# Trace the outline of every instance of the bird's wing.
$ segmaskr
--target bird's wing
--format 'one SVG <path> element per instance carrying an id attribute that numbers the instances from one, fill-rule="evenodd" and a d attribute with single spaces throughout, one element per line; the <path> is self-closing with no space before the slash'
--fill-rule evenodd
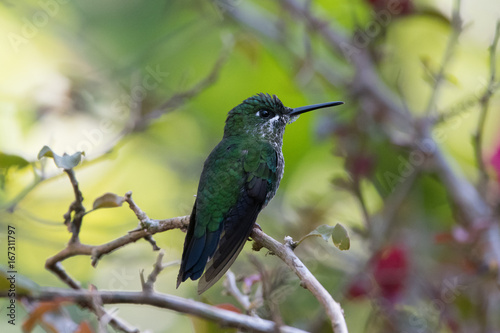
<path id="1" fill-rule="evenodd" d="M 190 221 L 184 244 L 184 246 L 181 264 L 177 280 L 177 287 L 188 278 L 195 280 L 201 276 L 208 260 L 213 254 L 218 244 L 222 228 L 222 226 L 216 230 L 210 231 L 204 226 L 197 222 L 197 200 L 196 200 L 190 217 Z M 204 233 L 198 236 L 195 231 L 197 230 L 204 229 Z"/>
<path id="2" fill-rule="evenodd" d="M 240 188 L 236 203 L 232 207 L 224 217 L 223 222 L 223 229 L 221 235 L 219 244 L 212 257 L 204 274 L 200 280 L 198 287 L 198 293 L 200 294 L 209 288 L 219 280 L 230 267 L 240 252 L 251 233 L 253 226 L 260 211 L 267 203 L 269 199 L 268 193 L 276 191 L 274 187 L 277 183 L 277 154 L 273 147 L 265 142 L 248 150 L 242 161 L 243 175 L 244 184 Z"/>
<path id="3" fill-rule="evenodd" d="M 196 281 L 202 274 L 208 261 L 213 255 L 218 245 L 223 228 L 224 216 L 236 205 L 240 190 L 244 185 L 244 161 L 247 154 L 241 149 L 242 143 L 226 140 L 222 140 L 214 149 L 206 161 L 202 173 L 198 189 L 197 198 L 192 211 L 187 234 L 185 240 L 181 264 L 177 281 L 177 285 L 189 278 Z"/>

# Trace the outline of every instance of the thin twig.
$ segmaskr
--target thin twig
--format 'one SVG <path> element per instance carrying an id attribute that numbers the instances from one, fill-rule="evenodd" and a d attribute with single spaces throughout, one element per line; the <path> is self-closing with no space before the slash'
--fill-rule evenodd
<path id="1" fill-rule="evenodd" d="M 89 245 L 77 243 L 75 244 L 70 244 L 64 249 L 46 261 L 46 267 L 50 269 L 55 263 L 59 262 L 71 257 L 79 255 L 87 255 L 92 257 L 92 266 L 96 266 L 100 258 L 104 255 L 112 252 L 119 248 L 131 243 L 133 243 L 148 235 L 173 229 L 186 229 L 189 223 L 189 216 L 183 216 L 164 220 L 154 220 L 157 225 L 153 230 L 147 229 L 134 230 L 123 236 L 104 244 L 98 245 Z"/>
<path id="2" fill-rule="evenodd" d="M 310 11 L 302 6 L 295 0 L 280 0 L 284 9 L 299 17 L 308 24 L 312 31 L 320 35 L 327 45 L 337 53 L 346 55 L 344 50 L 352 50 L 347 54 L 356 72 L 351 86 L 363 107 L 378 105 L 384 112 L 384 119 L 389 118 L 392 124 L 398 128 L 400 133 L 405 133 L 410 139 L 410 144 L 416 140 L 422 142 L 431 142 L 435 148 L 429 157 L 429 162 L 440 177 L 455 205 L 465 212 L 464 216 L 467 224 L 476 226 L 492 220 L 491 209 L 471 184 L 453 168 L 432 138 L 428 130 L 423 131 L 417 127 L 415 122 L 412 118 L 401 106 L 394 102 L 395 98 L 393 93 L 389 90 L 378 74 L 368 52 L 364 49 L 357 48 L 349 42 L 340 28 L 331 26 L 336 22 L 330 17 L 329 22 L 319 19 Z M 497 223 L 493 223 L 484 233 L 485 249 L 483 256 L 483 260 L 488 263 L 496 263 L 497 270 L 500 270 L 500 243 L 495 241 L 500 240 L 500 228 Z M 458 16 L 459 12 L 460 2 L 457 0 L 454 12 L 454 19 L 455 37 L 451 36 L 451 47 L 456 43 L 452 40 L 458 37 L 456 29 L 461 23 Z M 391 132 L 387 132 L 392 141 L 397 141 L 393 137 Z M 445 52 L 445 65 L 448 61 L 448 57 Z M 500 273 L 498 277 L 500 284 Z"/>
<path id="3" fill-rule="evenodd" d="M 462 20 L 460 16 L 460 10 L 461 0 L 455 0 L 455 4 L 452 15 L 451 21 L 452 31 L 447 44 L 440 67 L 438 71 L 434 76 L 434 84 L 431 90 L 431 95 L 428 102 L 426 109 L 426 115 L 431 115 L 431 112 L 435 110 L 435 105 L 440 92 L 440 88 L 443 82 L 444 77 L 444 73 L 452 57 L 460 35 L 463 29 L 462 24 Z"/>
<path id="4" fill-rule="evenodd" d="M 245 309 L 247 313 L 249 313 L 251 309 L 251 303 L 248 295 L 243 294 L 239 289 L 236 284 L 236 279 L 234 273 L 230 270 L 228 270 L 225 275 L 225 279 L 223 283 L 223 285 L 229 294 L 235 298 L 241 306 Z"/>
<path id="5" fill-rule="evenodd" d="M 109 324 L 110 318 L 103 309 L 103 306 L 102 301 L 99 296 L 97 292 L 96 293 L 97 289 L 93 286 L 90 286 L 90 292 L 92 301 L 88 303 L 94 311 L 98 319 L 98 332 L 101 333 L 107 333 L 107 324 Z"/>
<path id="6" fill-rule="evenodd" d="M 45 288 L 31 295 L 23 295 L 22 291 L 16 294 L 17 298 L 25 297 L 34 300 L 41 300 L 65 299 L 85 304 L 90 307 L 93 300 L 96 296 L 104 304 L 145 304 L 161 308 L 173 310 L 182 313 L 192 315 L 219 323 L 224 326 L 248 330 L 253 332 L 270 333 L 274 333 L 275 322 L 226 310 L 200 302 L 171 295 L 162 294 L 155 292 L 150 293 L 122 291 L 97 291 L 77 290 L 54 288 Z M 299 329 L 287 326 L 281 326 L 281 332 L 286 333 L 308 333 Z M 0 297 L 7 297 L 7 292 L 0 292 Z"/>
<path id="7" fill-rule="evenodd" d="M 345 57 L 348 62 L 352 63 L 355 73 L 347 87 L 353 96 L 359 100 L 360 104 L 367 105 L 373 105 L 373 110 L 383 113 L 383 118 L 397 126 L 401 131 L 409 135 L 413 134 L 414 130 L 411 124 L 409 116 L 399 104 L 395 102 L 396 98 L 394 94 L 381 79 L 376 70 L 373 62 L 367 49 L 354 45 L 349 38 L 347 32 L 343 30 L 333 17 L 329 17 L 328 20 L 318 18 L 310 8 L 301 4 L 296 0 L 281 0 L 280 3 L 285 11 L 290 13 L 305 23 L 310 31 L 319 35 L 325 42 L 326 46 L 330 48 L 334 52 Z M 363 103 L 364 99 L 368 102 Z"/>
<path id="8" fill-rule="evenodd" d="M 45 266 L 48 270 L 54 273 L 62 281 L 75 290 L 81 290 L 81 286 L 79 282 L 71 277 L 62 266 L 61 262 L 70 257 L 78 255 L 91 255 L 93 259 L 91 264 L 96 265 L 98 260 L 101 256 L 129 243 L 134 242 L 139 239 L 148 237 L 152 240 L 151 236 L 146 229 L 142 229 L 119 238 L 100 246 L 93 246 L 80 243 L 78 235 L 81 227 L 82 220 L 85 214 L 85 209 L 82 203 L 83 199 L 73 169 L 63 170 L 68 174 L 75 194 L 75 200 L 70 206 L 69 212 L 65 214 L 65 220 L 67 215 L 71 215 L 72 210 L 74 212 L 70 227 L 72 232 L 72 236 L 66 247 L 61 251 L 55 255 L 47 259 Z M 128 333 L 139 332 L 136 328 L 131 327 L 119 318 L 111 315 L 103 308 L 97 306 L 91 307 L 99 318 L 105 317 L 111 326 L 118 330 Z M 159 221 L 154 221 L 155 225 L 166 226 Z M 180 228 L 185 228 L 184 224 L 181 223 L 176 226 Z M 131 200 L 131 193 L 127 193 L 130 200 Z M 147 216 L 143 213 L 147 220 Z"/>
<path id="9" fill-rule="evenodd" d="M 496 50 L 499 38 L 500 38 L 500 21 L 497 21 L 495 33 L 493 41 L 489 49 L 490 63 L 490 76 L 486 91 L 485 91 L 480 100 L 481 109 L 480 111 L 477 129 L 473 137 L 473 145 L 477 166 L 479 171 L 478 188 L 483 191 L 488 181 L 488 176 L 484 162 L 482 149 L 484 128 L 486 121 L 490 100 L 493 94 L 496 82 Z"/>
<path id="10" fill-rule="evenodd" d="M 371 219 L 365 199 L 361 190 L 361 188 L 360 179 L 357 178 L 352 180 L 352 187 L 354 196 L 358 199 L 359 205 L 361 209 L 366 230 L 370 235 L 372 231 L 371 220 Z"/>
<path id="11" fill-rule="evenodd" d="M 43 168 L 40 170 L 40 174 L 38 174 L 37 170 L 34 163 L 32 163 L 33 172 L 34 176 L 33 182 L 22 190 L 10 201 L 0 206 L 0 210 L 5 209 L 10 213 L 13 213 L 16 209 L 20 201 L 21 201 L 33 190 L 46 179 Z"/>
<path id="12" fill-rule="evenodd" d="M 82 290 L 80 283 L 71 277 L 64 269 L 61 263 L 64 259 L 77 255 L 73 252 L 83 251 L 81 250 L 90 246 L 78 243 L 68 244 L 68 245 L 65 249 L 60 252 L 55 256 L 48 259 L 45 266 L 48 270 L 53 272 L 63 282 L 75 290 Z M 121 319 L 115 316 L 112 316 L 104 309 L 100 309 L 108 316 L 111 316 L 109 324 L 116 329 L 123 332 L 128 333 L 137 333 L 138 331 L 136 328 L 132 327 Z"/>
<path id="13" fill-rule="evenodd" d="M 155 283 L 158 276 L 163 269 L 162 260 L 164 255 L 164 251 L 162 250 L 161 250 L 154 265 L 152 272 L 149 275 L 147 279 L 142 285 L 143 291 L 146 293 L 150 293 L 154 291 L 153 286 L 154 288 L 154 283 Z"/>
<path id="14" fill-rule="evenodd" d="M 70 225 L 72 236 L 70 240 L 70 244 L 79 242 L 79 234 L 83 218 L 85 214 L 85 208 L 83 205 L 83 196 L 79 188 L 79 185 L 77 180 L 73 169 L 64 169 L 64 172 L 66 172 L 70 180 L 74 192 L 75 200 L 70 206 L 70 210 L 64 215 L 65 219 L 65 224 L 68 220 L 68 218 L 73 211 L 73 218 Z"/>
<path id="15" fill-rule="evenodd" d="M 133 231 L 124 236 L 102 245 L 94 246 L 77 243 L 70 244 L 62 251 L 47 260 L 46 267 L 54 271 L 54 267 L 61 268 L 59 276 L 67 281 L 72 288 L 78 289 L 79 285 L 66 274 L 62 268 L 60 262 L 70 257 L 78 255 L 92 255 L 94 265 L 101 256 L 127 244 L 134 242 L 148 235 L 176 228 L 182 229 L 186 229 L 189 222 L 189 216 L 178 217 L 166 220 L 151 220 L 147 216 L 135 203 L 131 198 L 131 193 L 127 193 L 125 197 L 131 208 L 140 220 L 141 228 Z M 341 308 L 294 254 L 289 241 L 283 245 L 265 234 L 261 231 L 254 231 L 251 236 L 257 243 L 275 253 L 290 266 L 295 273 L 299 276 L 305 287 L 311 291 L 318 299 L 331 319 L 334 328 L 334 332 L 347 332 Z"/>
<path id="16" fill-rule="evenodd" d="M 289 266 L 292 271 L 298 276 L 301 282 L 302 286 L 309 290 L 316 298 L 325 310 L 331 322 L 334 333 L 344 333 L 348 332 L 342 309 L 340 306 L 301 261 L 293 251 L 293 240 L 289 237 L 285 237 L 284 244 L 280 243 L 266 234 L 258 228 L 254 228 L 250 237 L 258 244 L 254 244 L 254 248 L 258 249 L 262 247 L 266 248 L 276 255 Z"/>
<path id="17" fill-rule="evenodd" d="M 251 256 L 250 260 L 257 269 L 261 277 L 262 291 L 263 302 L 267 305 L 270 311 L 270 317 L 276 324 L 275 328 L 275 332 L 279 333 L 281 328 L 284 324 L 277 302 L 273 299 L 272 294 L 273 288 L 271 278 L 269 273 L 261 262 L 255 256 Z"/>
<path id="18" fill-rule="evenodd" d="M 438 125 L 444 123 L 449 122 L 453 118 L 461 115 L 465 113 L 470 111 L 476 104 L 481 104 L 481 101 L 484 96 L 478 96 L 476 91 L 469 95 L 453 105 L 440 110 L 438 114 L 433 117 L 429 117 L 431 123 Z M 489 90 L 492 95 L 500 88 L 500 82 L 495 82 Z"/>
<path id="19" fill-rule="evenodd" d="M 58 276 L 60 280 L 70 287 L 74 289 L 80 289 L 81 287 L 80 283 L 71 277 L 64 269 L 60 261 L 58 260 L 54 260 L 54 262 L 49 262 L 47 259 L 46 263 L 45 268 L 50 271 L 51 271 L 57 276 Z M 61 254 L 64 250 L 60 252 Z"/>
<path id="20" fill-rule="evenodd" d="M 492 209 L 484 200 L 478 190 L 450 165 L 440 147 L 435 144 L 429 133 L 429 129 L 425 130 L 424 138 L 429 142 L 433 142 L 433 148 L 432 161 L 436 170 L 451 199 L 460 212 L 467 227 L 475 227 L 479 230 L 484 230 L 481 234 L 481 238 L 484 243 L 484 247 L 482 260 L 491 270 L 495 275 L 497 280 L 497 284 L 500 285 L 500 227 L 498 221 L 493 215 Z"/>
<path id="21" fill-rule="evenodd" d="M 217 81 L 218 77 L 223 66 L 228 60 L 232 46 L 231 45 L 221 52 L 219 57 L 216 61 L 208 75 L 191 88 L 181 92 L 176 93 L 169 98 L 158 107 L 149 112 L 135 122 L 133 130 L 135 131 L 144 129 L 154 120 L 176 108 L 183 104 L 188 99 L 199 94 L 202 91 Z"/>

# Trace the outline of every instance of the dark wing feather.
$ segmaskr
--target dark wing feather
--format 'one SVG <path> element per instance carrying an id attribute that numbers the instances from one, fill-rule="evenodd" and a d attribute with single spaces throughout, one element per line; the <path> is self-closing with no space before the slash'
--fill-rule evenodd
<path id="1" fill-rule="evenodd" d="M 219 240 L 222 227 L 213 232 L 207 232 L 200 237 L 194 237 L 196 214 L 196 200 L 190 217 L 190 221 L 185 241 L 181 264 L 177 280 L 177 288 L 179 287 L 180 283 L 185 281 L 186 279 L 190 278 L 194 280 L 198 279 L 202 274 L 208 259 L 213 256 Z"/>
<path id="2" fill-rule="evenodd" d="M 201 294 L 209 288 L 219 280 L 229 268 L 243 248 L 245 243 L 250 235 L 258 215 L 269 199 L 267 194 L 276 190 L 272 187 L 275 186 L 277 157 L 276 153 L 272 147 L 265 147 L 262 151 L 258 150 L 255 163 L 250 163 L 245 165 L 246 175 L 245 187 L 241 190 L 236 204 L 228 213 L 225 217 L 223 223 L 223 230 L 219 245 L 198 285 L 198 293 Z"/>

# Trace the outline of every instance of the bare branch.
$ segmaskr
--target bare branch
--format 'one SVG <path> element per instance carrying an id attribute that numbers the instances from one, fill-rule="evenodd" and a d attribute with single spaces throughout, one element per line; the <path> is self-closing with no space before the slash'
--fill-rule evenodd
<path id="1" fill-rule="evenodd" d="M 79 255 L 87 255 L 92 256 L 92 265 L 95 266 L 102 255 L 109 253 L 125 245 L 147 237 L 157 232 L 173 229 L 174 228 L 185 229 L 188 223 L 189 219 L 184 217 L 161 221 L 151 220 L 131 201 L 131 192 L 126 195 L 136 208 L 134 211 L 136 215 L 142 212 L 142 216 L 144 216 L 144 222 L 150 222 L 149 226 L 154 225 L 154 230 L 150 232 L 144 228 L 131 232 L 124 236 L 104 244 L 96 246 L 83 244 L 78 240 L 79 227 L 75 230 L 70 241 L 65 248 L 55 255 L 47 259 L 45 266 L 48 270 L 54 273 L 62 281 L 70 287 L 76 290 L 81 290 L 81 286 L 79 282 L 71 277 L 62 266 L 61 262 L 71 257 Z M 110 315 L 107 311 L 102 308 L 96 314 L 102 317 L 104 314 L 111 325 L 118 330 L 128 333 L 137 332 L 137 329 L 131 328 L 118 317 Z M 75 193 L 77 200 L 70 206 L 81 205 L 81 207 L 77 208 L 80 213 L 74 212 L 73 224 L 77 215 L 82 219 L 84 215 L 85 211 L 81 202 L 83 198 L 79 190 L 74 174 L 71 169 L 69 173 Z"/>
<path id="2" fill-rule="evenodd" d="M 125 200 L 129 205 L 129 207 L 133 210 L 140 222 L 140 226 L 137 230 L 143 229 L 147 229 L 153 225 L 155 225 L 155 221 L 150 219 L 135 203 L 132 198 L 132 192 L 130 191 L 124 195 Z M 149 234 L 144 237 L 145 240 L 149 242 L 152 246 L 154 251 L 160 250 L 152 236 Z"/>
<path id="3" fill-rule="evenodd" d="M 490 76 L 487 88 L 480 100 L 481 112 L 480 110 L 478 125 L 475 133 L 473 136 L 473 145 L 476 161 L 479 171 L 479 176 L 478 185 L 479 189 L 484 189 L 488 181 L 488 176 L 484 162 L 482 150 L 484 128 L 489 107 L 489 103 L 495 89 L 496 79 L 496 50 L 499 38 L 500 38 L 500 21 L 497 22 L 494 38 L 489 50 L 490 60 Z"/>
<path id="4" fill-rule="evenodd" d="M 499 265 L 500 261 L 500 244 L 496 241 L 500 239 L 500 229 L 492 214 L 491 209 L 469 181 L 452 168 L 442 152 L 432 138 L 428 127 L 432 119 L 424 119 L 421 124 L 413 119 L 409 113 L 404 111 L 404 107 L 394 102 L 394 95 L 380 78 L 377 72 L 368 52 L 351 44 L 339 27 L 332 28 L 332 18 L 327 22 L 318 18 L 306 7 L 301 6 L 296 0 L 280 0 L 283 8 L 305 21 L 312 31 L 320 35 L 328 46 L 337 53 L 343 52 L 354 67 L 356 74 L 352 79 L 351 90 L 356 96 L 364 112 L 383 112 L 384 121 L 388 120 L 397 127 L 399 131 L 407 136 L 409 148 L 415 149 L 414 142 L 421 142 L 432 143 L 431 152 L 423 150 L 433 168 L 437 171 L 454 203 L 464 215 L 467 224 L 480 227 L 486 223 L 491 226 L 485 230 L 483 237 L 486 245 L 483 259 L 491 268 L 495 268 L 500 283 Z M 445 55 L 442 67 L 443 73 L 457 39 L 461 30 L 461 20 L 459 16 L 460 1 L 456 1 L 453 17 L 454 32 L 449 42 L 449 54 Z M 394 140 L 393 134 L 388 132 L 389 137 L 395 142 L 404 142 L 400 140 Z M 431 108 L 433 102 L 431 97 Z"/>
<path id="5" fill-rule="evenodd" d="M 52 270 L 51 267 L 53 267 L 56 263 L 77 255 L 89 255 L 92 259 L 92 266 L 96 266 L 100 258 L 104 255 L 112 252 L 119 248 L 145 237 L 145 236 L 173 229 L 186 229 L 189 223 L 189 216 L 184 216 L 163 220 L 152 220 L 155 224 L 153 228 L 147 230 L 147 229 L 134 230 L 125 235 L 107 243 L 99 245 L 87 245 L 78 243 L 74 244 L 70 244 L 64 249 L 46 261 L 46 268 Z"/>
<path id="6" fill-rule="evenodd" d="M 302 286 L 310 291 L 316 298 L 325 310 L 331 322 L 334 333 L 344 333 L 348 332 L 342 309 L 340 306 L 294 253 L 293 250 L 293 242 L 291 238 L 287 236 L 282 244 L 267 235 L 258 228 L 254 228 L 251 235 L 252 238 L 257 244 L 253 247 L 258 249 L 265 247 L 284 261 L 299 278 Z"/>
<path id="7" fill-rule="evenodd" d="M 80 283 L 72 278 L 64 269 L 61 263 L 58 259 L 54 257 L 50 257 L 46 262 L 45 267 L 47 270 L 52 271 L 55 275 L 59 277 L 59 279 L 70 287 L 74 289 L 80 289 L 81 287 Z M 65 252 L 67 248 L 60 252 L 61 253 Z"/>
<path id="8" fill-rule="evenodd" d="M 36 164 L 32 163 L 33 173 L 34 177 L 33 182 L 20 191 L 12 200 L 0 206 L 0 210 L 5 208 L 9 213 L 13 213 L 17 208 L 19 203 L 33 190 L 40 184 L 47 179 L 44 172 L 43 165 L 40 170 L 36 169 L 35 165 Z"/>
<path id="9" fill-rule="evenodd" d="M 330 17 L 326 20 L 318 18 L 308 6 L 304 6 L 296 0 L 281 0 L 280 3 L 284 10 L 306 24 L 310 31 L 317 34 L 324 40 L 327 47 L 331 48 L 333 52 L 343 56 L 353 65 L 356 74 L 349 80 L 343 76 L 336 75 L 332 78 L 330 71 L 323 72 L 323 67 L 316 68 L 317 74 L 323 77 L 328 81 L 336 84 L 343 83 L 363 107 L 363 111 L 371 115 L 379 114 L 383 120 L 394 124 L 401 132 L 411 136 L 415 131 L 411 123 L 411 118 L 401 105 L 395 102 L 397 100 L 394 94 L 381 79 L 376 70 L 368 51 L 353 44 L 345 31 L 335 22 L 334 18 Z M 260 32 L 261 31 L 248 22 L 259 21 L 259 17 L 241 19 L 243 15 L 236 7 L 230 14 L 241 23 Z M 264 34 L 265 36 L 278 42 L 282 42 L 279 36 Z"/>
<path id="10" fill-rule="evenodd" d="M 171 295 L 162 294 L 154 292 L 150 293 L 138 292 L 116 291 L 96 291 L 76 290 L 53 288 L 45 288 L 33 295 L 25 296 L 18 293 L 17 297 L 27 297 L 33 300 L 41 300 L 66 299 L 81 303 L 91 308 L 93 300 L 97 297 L 102 304 L 146 304 L 157 307 L 173 310 L 178 312 L 192 315 L 219 323 L 222 326 L 249 330 L 254 332 L 269 333 L 275 333 L 275 324 L 274 322 L 256 317 L 240 314 L 203 303 Z M 286 333 L 308 333 L 299 329 L 287 326 L 281 326 L 281 332 Z M 6 297 L 7 293 L 1 292 L 0 297 Z"/>
<path id="11" fill-rule="evenodd" d="M 153 270 L 149 275 L 147 279 L 147 281 L 143 282 L 142 286 L 145 293 L 149 293 L 153 292 L 153 288 L 154 284 L 156 281 L 157 277 L 163 269 L 162 260 L 164 255 L 164 251 L 162 250 L 161 250 L 154 265 Z"/>
<path id="12" fill-rule="evenodd" d="M 73 169 L 64 169 L 64 172 L 66 172 L 69 178 L 74 191 L 75 201 L 71 204 L 68 212 L 64 215 L 66 224 L 69 220 L 72 212 L 73 212 L 73 218 L 69 227 L 72 233 L 72 236 L 70 240 L 70 244 L 79 242 L 79 234 L 83 218 L 85 214 L 85 208 L 83 205 L 83 197 L 81 192 L 79 188 L 79 185 L 77 180 Z"/>
<path id="13" fill-rule="evenodd" d="M 90 286 L 90 292 L 92 301 L 89 304 L 98 318 L 98 327 L 99 333 L 107 333 L 107 324 L 109 323 L 110 319 L 110 318 L 104 310 L 102 306 L 103 306 L 102 301 L 99 296 L 95 287 L 94 286 Z"/>
<path id="14" fill-rule="evenodd" d="M 278 333 L 280 332 L 280 329 L 284 324 L 280 311 L 278 304 L 273 300 L 272 295 L 272 284 L 269 272 L 265 268 L 263 264 L 255 256 L 251 256 L 250 260 L 257 269 L 261 277 L 262 289 L 262 295 L 263 301 L 267 304 L 270 311 L 270 316 L 276 325 L 275 330 Z"/>
<path id="15" fill-rule="evenodd" d="M 431 115 L 431 114 L 435 109 L 435 105 L 437 101 L 437 97 L 439 96 L 440 88 L 443 82 L 445 70 L 450 60 L 453 55 L 459 37 L 463 29 L 462 24 L 462 20 L 460 16 L 460 0 L 456 0 L 454 8 L 452 15 L 451 23 L 452 29 L 453 29 L 448 41 L 439 70 L 434 76 L 434 84 L 431 90 L 431 96 L 429 99 L 428 104 L 425 111 L 427 115 Z"/>
<path id="16" fill-rule="evenodd" d="M 57 254 L 47 260 L 46 267 L 57 275 L 70 286 L 75 289 L 81 288 L 78 283 L 67 275 L 61 265 L 61 261 L 73 256 L 80 255 L 90 255 L 94 258 L 92 262 L 94 266 L 101 256 L 146 236 L 176 228 L 182 229 L 186 229 L 189 222 L 189 216 L 178 217 L 166 220 L 151 220 L 135 203 L 131 197 L 130 191 L 125 196 L 127 202 L 140 221 L 141 228 L 134 230 L 126 235 L 105 244 L 96 246 L 87 245 L 79 243 L 69 243 L 67 247 Z M 331 319 L 334 328 L 334 332 L 347 332 L 341 308 L 294 254 L 291 245 L 291 239 L 288 239 L 284 246 L 261 231 L 253 230 L 252 237 L 255 242 L 275 253 L 290 266 L 291 269 L 298 275 L 305 287 L 311 291 L 325 308 L 328 315 Z M 151 293 L 153 284 L 157 276 L 161 270 L 161 253 L 152 273 L 143 285 L 145 291 Z"/>
<path id="17" fill-rule="evenodd" d="M 236 284 L 236 279 L 234 273 L 230 270 L 228 270 L 225 275 L 225 279 L 223 283 L 223 284 L 225 288 L 231 296 L 233 296 L 244 309 L 249 313 L 251 309 L 251 303 L 248 295 L 243 294 L 239 289 Z"/>
<path id="18" fill-rule="evenodd" d="M 79 282 L 71 277 L 64 269 L 60 262 L 70 257 L 77 255 L 78 251 L 84 252 L 86 248 L 91 247 L 78 242 L 76 243 L 68 244 L 68 246 L 60 252 L 46 261 L 46 269 L 53 272 L 57 276 L 67 285 L 76 290 L 82 290 Z M 99 312 L 95 312 L 97 316 L 104 315 L 109 318 L 109 324 L 117 330 L 127 333 L 136 333 L 139 331 L 135 328 L 131 327 L 120 318 L 111 315 L 102 307 Z"/>
<path id="19" fill-rule="evenodd" d="M 222 51 L 208 75 L 191 88 L 185 91 L 176 93 L 164 102 L 157 108 L 147 113 L 135 122 L 133 130 L 141 130 L 147 127 L 152 121 L 182 105 L 187 99 L 197 95 L 202 91 L 217 81 L 220 72 L 223 66 L 229 57 L 231 47 L 228 47 Z"/>

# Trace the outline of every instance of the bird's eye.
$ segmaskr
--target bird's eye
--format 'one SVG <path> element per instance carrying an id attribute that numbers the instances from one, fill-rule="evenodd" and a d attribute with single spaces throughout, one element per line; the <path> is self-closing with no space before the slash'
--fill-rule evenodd
<path id="1" fill-rule="evenodd" d="M 272 114 L 269 111 L 265 110 L 261 110 L 256 114 L 262 118 L 267 118 Z"/>

